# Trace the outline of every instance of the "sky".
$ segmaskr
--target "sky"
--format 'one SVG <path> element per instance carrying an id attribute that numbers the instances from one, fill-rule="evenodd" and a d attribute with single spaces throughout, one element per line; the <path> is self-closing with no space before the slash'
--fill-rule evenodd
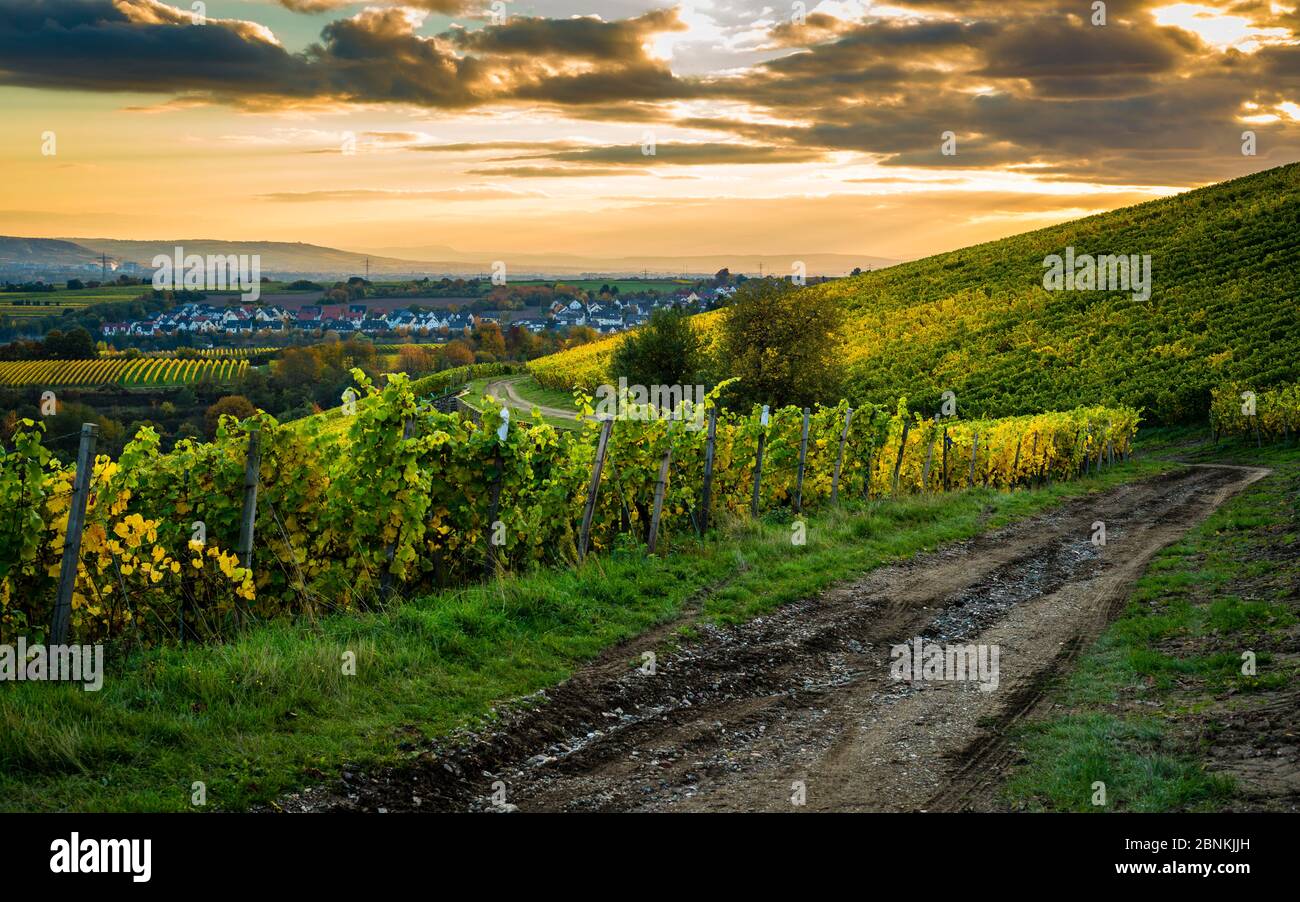
<path id="1" fill-rule="evenodd" d="M 299 241 L 418 259 L 438 259 L 447 249 L 492 255 L 558 253 L 594 256 L 826 253 L 915 258 L 1186 190 L 1300 159 L 1300 15 L 1295 2 L 1090 0 L 806 0 L 684 0 L 418 0 L 347 3 L 323 0 L 0 0 L 1 234 L 25 236 Z"/>

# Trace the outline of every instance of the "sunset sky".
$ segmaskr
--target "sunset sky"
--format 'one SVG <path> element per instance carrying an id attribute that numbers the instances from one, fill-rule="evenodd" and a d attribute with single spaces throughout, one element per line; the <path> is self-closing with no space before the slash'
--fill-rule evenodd
<path id="1" fill-rule="evenodd" d="M 913 258 L 1184 190 L 1300 158 L 1300 16 L 1293 3 L 1213 0 L 1198 4 L 1111 0 L 1098 27 L 1089 0 L 896 0 L 892 3 L 738 0 L 667 3 L 662 0 L 536 0 L 494 4 L 473 0 L 343 3 L 326 0 L 208 0 L 206 24 L 192 24 L 190 3 L 153 0 L 0 0 L 1 235 L 152 239 L 195 238 L 298 241 L 433 260 L 439 247 L 488 254 L 558 252 L 595 256 L 815 252 Z M 1242 155 L 1242 131 L 1257 132 L 1257 156 Z M 941 154 L 943 132 L 955 133 L 956 156 Z M 42 154 L 46 132 L 54 132 L 55 154 Z"/>

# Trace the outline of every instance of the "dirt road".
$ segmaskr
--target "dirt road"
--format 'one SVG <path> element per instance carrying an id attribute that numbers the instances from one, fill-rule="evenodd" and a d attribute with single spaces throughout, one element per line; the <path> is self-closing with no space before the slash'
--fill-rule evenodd
<path id="1" fill-rule="evenodd" d="M 544 405 L 529 401 L 519 396 L 515 387 L 515 383 L 528 378 L 527 376 L 517 376 L 491 382 L 485 387 L 485 392 L 508 406 L 525 414 L 530 414 L 532 409 L 536 407 L 546 416 L 562 419 L 577 420 L 577 411 L 573 409 L 563 409 Z"/>
<path id="2" fill-rule="evenodd" d="M 1153 555 L 1267 470 L 1199 466 L 1092 495 L 1016 525 L 888 567 L 734 628 L 697 623 L 698 638 L 677 646 L 667 641 L 681 621 L 610 652 L 528 707 L 505 712 L 494 728 L 430 750 L 408 767 L 346 777 L 342 785 L 312 790 L 282 801 L 286 810 L 385 810 L 886 811 L 989 809 L 1011 753 L 1003 739 L 1008 726 L 1036 710 L 1053 677 L 1067 669 L 1116 612 Z M 890 674 L 891 648 L 919 637 L 928 643 L 985 645 L 1000 650 L 997 686 L 989 692 L 971 682 L 897 680 Z M 653 676 L 641 670 L 645 651 L 657 653 Z M 1092 542 L 1097 520 L 1105 523 L 1105 546 Z"/>

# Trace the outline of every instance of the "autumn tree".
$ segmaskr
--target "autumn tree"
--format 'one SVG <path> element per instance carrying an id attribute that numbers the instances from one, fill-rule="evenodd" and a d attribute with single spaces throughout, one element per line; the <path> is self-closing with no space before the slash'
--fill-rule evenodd
<path id="1" fill-rule="evenodd" d="M 723 308 L 720 347 L 723 375 L 741 377 L 727 400 L 743 408 L 753 404 L 812 406 L 816 402 L 830 403 L 838 400 L 841 382 L 844 311 L 828 294 L 797 289 L 785 280 L 751 279 L 738 290 L 730 307 Z"/>
<path id="2" fill-rule="evenodd" d="M 205 413 L 205 428 L 209 439 L 215 438 L 221 416 L 230 415 L 242 420 L 256 413 L 256 409 L 249 399 L 241 395 L 230 395 L 221 398 L 207 409 Z"/>
<path id="3" fill-rule="evenodd" d="M 469 365 L 475 362 L 474 351 L 464 339 L 455 339 L 447 344 L 443 350 L 443 359 L 449 368 Z"/>

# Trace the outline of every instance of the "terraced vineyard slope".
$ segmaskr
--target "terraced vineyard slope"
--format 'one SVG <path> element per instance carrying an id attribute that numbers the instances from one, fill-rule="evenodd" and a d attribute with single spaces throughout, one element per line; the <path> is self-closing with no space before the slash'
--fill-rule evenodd
<path id="1" fill-rule="evenodd" d="M 1293 164 L 1175 196 L 805 289 L 833 296 L 851 312 L 846 367 L 850 399 L 886 404 L 899 394 L 918 399 L 953 390 L 972 415 L 997 416 L 1072 406 L 1079 401 L 1140 406 L 1152 422 L 1201 421 L 1208 415 L 1211 390 L 1226 383 L 1248 382 L 1259 390 L 1300 379 L 1300 332 L 1296 309 L 1300 296 L 1300 164 Z M 1065 254 L 1068 247 L 1076 254 L 1151 255 L 1151 297 L 1136 300 L 1133 291 L 1047 291 L 1043 286 L 1046 257 Z M 550 387 L 602 382 L 616 338 L 536 361 L 530 366 L 539 382 Z M 696 318 L 705 333 L 717 330 L 717 313 Z"/>

